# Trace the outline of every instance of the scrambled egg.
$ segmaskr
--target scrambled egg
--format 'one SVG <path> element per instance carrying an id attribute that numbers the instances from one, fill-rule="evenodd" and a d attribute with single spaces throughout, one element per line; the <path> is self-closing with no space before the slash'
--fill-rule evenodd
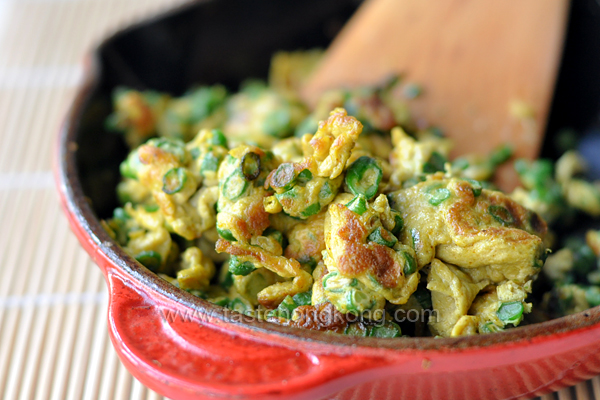
<path id="1" fill-rule="evenodd" d="M 123 178 L 116 191 L 123 206 L 102 224 L 132 257 L 176 286 L 229 309 L 282 324 L 361 336 L 398 337 L 404 334 L 454 336 L 494 332 L 518 325 L 531 310 L 532 282 L 541 274 L 565 283 L 545 300 L 562 299 L 564 312 L 572 312 L 600 302 L 600 291 L 584 288 L 568 278 L 582 256 L 581 248 L 568 248 L 554 253 L 544 265 L 553 237 L 545 223 L 559 219 L 565 206 L 593 215 L 600 215 L 600 188 L 579 178 L 586 165 L 573 151 L 558 162 L 555 176 L 546 161 L 516 163 L 524 186 L 509 195 L 496 191 L 491 183 L 495 169 L 512 155 L 506 146 L 490 155 L 469 155 L 449 161 L 452 143 L 435 128 L 419 129 L 406 111 L 416 92 L 398 79 L 378 88 L 333 91 L 325 95 L 313 111 L 300 102 L 297 90 L 319 58 L 316 52 L 305 54 L 278 54 L 271 69 L 270 86 L 252 81 L 232 96 L 221 86 L 199 87 L 176 99 L 166 94 L 120 89 L 114 93 L 115 110 L 108 121 L 109 128 L 120 131 L 132 151 L 120 167 Z M 589 232 L 586 245 L 594 258 L 600 254 L 600 234 Z M 412 310 L 422 317 L 419 323 L 399 318 Z M 600 285 L 600 272 L 592 268 L 584 273 Z M 327 312 L 327 318 L 319 319 L 314 315 Z"/>

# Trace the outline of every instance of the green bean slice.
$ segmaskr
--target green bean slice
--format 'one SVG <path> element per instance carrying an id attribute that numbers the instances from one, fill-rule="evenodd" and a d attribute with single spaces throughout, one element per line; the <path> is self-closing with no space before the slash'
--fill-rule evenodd
<path id="1" fill-rule="evenodd" d="M 253 152 L 247 152 L 242 158 L 240 165 L 241 171 L 243 175 L 248 181 L 252 181 L 259 177 L 260 172 L 261 164 L 259 155 Z"/>
<path id="2" fill-rule="evenodd" d="M 369 235 L 367 239 L 378 244 L 392 248 L 398 241 L 398 240 L 392 233 L 381 227 L 378 227 Z"/>
<path id="3" fill-rule="evenodd" d="M 187 181 L 187 171 L 181 167 L 170 169 L 163 177 L 163 185 L 162 189 L 164 193 L 169 194 L 175 194 L 182 190 L 184 186 Z"/>
<path id="4" fill-rule="evenodd" d="M 138 254 L 135 259 L 151 271 L 156 272 L 158 271 L 160 267 L 162 262 L 162 258 L 160 254 L 155 251 L 152 250 L 148 251 L 143 251 Z"/>
<path id="5" fill-rule="evenodd" d="M 515 223 L 515 219 L 508 209 L 502 206 L 494 205 L 489 205 L 488 210 L 489 214 L 498 222 L 504 226 L 509 226 Z"/>
<path id="6" fill-rule="evenodd" d="M 345 179 L 346 184 L 351 192 L 356 195 L 362 194 L 368 199 L 373 198 L 377 193 L 383 174 L 381 169 L 377 164 L 376 160 L 367 156 L 362 156 L 352 163 L 349 167 L 346 174 Z"/>
<path id="7" fill-rule="evenodd" d="M 382 325 L 378 326 L 374 326 L 369 330 L 368 335 L 369 337 L 386 338 L 396 338 L 401 336 L 401 330 L 400 326 L 395 323 L 391 321 L 387 321 Z"/>
<path id="8" fill-rule="evenodd" d="M 255 265 L 251 262 L 247 261 L 241 262 L 237 256 L 231 256 L 229 264 L 229 270 L 232 274 L 236 275 L 245 276 L 256 270 Z"/>
<path id="9" fill-rule="evenodd" d="M 307 218 L 318 213 L 321 209 L 320 205 L 318 202 L 309 206 L 303 210 L 299 215 L 303 218 Z"/>
<path id="10" fill-rule="evenodd" d="M 367 201 L 364 195 L 360 194 L 357 194 L 351 201 L 346 204 L 346 207 L 350 210 L 359 215 L 362 215 L 367 209 Z"/>
<path id="11" fill-rule="evenodd" d="M 216 172 L 218 169 L 219 163 L 219 159 L 212 152 L 208 152 L 202 161 L 200 171 L 203 176 L 205 172 Z"/>
<path id="12" fill-rule="evenodd" d="M 402 254 L 406 262 L 405 263 L 403 271 L 405 275 L 406 276 L 407 276 L 415 272 L 416 272 L 417 268 L 416 262 L 413 256 L 407 252 L 402 250 Z"/>
<path id="13" fill-rule="evenodd" d="M 436 206 L 437 206 L 446 200 L 451 196 L 451 191 L 445 188 L 436 188 L 438 189 L 434 189 L 430 194 L 431 197 L 430 197 L 428 201 L 431 205 Z"/>
<path id="14" fill-rule="evenodd" d="M 523 303 L 520 301 L 514 301 L 512 302 L 503 302 L 497 311 L 497 315 L 500 320 L 506 324 L 510 323 L 516 326 L 520 323 L 523 317 L 524 309 Z"/>
<path id="15" fill-rule="evenodd" d="M 227 229 L 222 229 L 217 225 L 216 229 L 219 236 L 224 239 L 230 241 L 236 241 L 236 239 L 234 235 L 232 234 L 231 230 Z"/>
<path id="16" fill-rule="evenodd" d="M 221 146 L 227 148 L 228 146 L 227 140 L 224 134 L 221 130 L 217 129 L 214 129 L 211 131 L 212 135 L 210 140 L 210 144 L 215 145 Z"/>
<path id="17" fill-rule="evenodd" d="M 284 163 L 279 165 L 271 179 L 271 186 L 274 188 L 280 188 L 286 190 L 290 189 L 295 180 L 295 172 L 294 167 L 292 163 Z"/>
<path id="18" fill-rule="evenodd" d="M 224 197 L 232 201 L 237 199 L 246 191 L 248 183 L 244 176 L 240 170 L 235 170 L 225 181 L 222 188 L 222 193 Z"/>

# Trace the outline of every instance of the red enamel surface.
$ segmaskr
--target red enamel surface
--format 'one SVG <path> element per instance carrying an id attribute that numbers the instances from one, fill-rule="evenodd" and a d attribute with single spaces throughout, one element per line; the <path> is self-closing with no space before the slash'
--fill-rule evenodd
<path id="1" fill-rule="evenodd" d="M 363 398 L 378 399 L 456 399 L 469 398 L 488 399 L 525 398 L 553 391 L 591 377 L 600 372 L 600 326 L 535 339 L 518 343 L 457 350 L 397 350 L 343 346 L 302 340 L 249 330 L 237 325 L 231 326 L 211 316 L 197 314 L 125 275 L 99 248 L 65 207 L 73 228 L 80 241 L 104 272 L 110 289 L 109 328 L 113 343 L 121 359 L 134 376 L 151 388 L 173 399 L 199 399 L 219 397 L 251 399 L 311 399 L 333 396 L 337 399 Z"/>

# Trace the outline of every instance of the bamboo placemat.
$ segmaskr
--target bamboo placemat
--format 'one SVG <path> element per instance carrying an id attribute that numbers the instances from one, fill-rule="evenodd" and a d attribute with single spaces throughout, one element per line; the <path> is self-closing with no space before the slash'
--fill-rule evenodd
<path id="1" fill-rule="evenodd" d="M 82 77 L 82 58 L 100 39 L 118 28 L 181 3 L 186 0 L 0 0 L 0 399 L 155 399 L 163 398 L 134 380 L 119 361 L 110 343 L 106 325 L 107 294 L 101 273 L 79 246 L 60 209 L 51 172 L 52 157 L 59 125 Z M 600 377 L 543 398 L 566 400 L 600 398 Z"/>

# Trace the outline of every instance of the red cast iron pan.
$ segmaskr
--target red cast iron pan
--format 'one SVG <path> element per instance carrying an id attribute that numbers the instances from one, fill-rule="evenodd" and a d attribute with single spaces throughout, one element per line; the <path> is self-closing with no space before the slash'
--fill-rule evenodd
<path id="1" fill-rule="evenodd" d="M 155 19 L 127 29 L 106 40 L 89 59 L 86 78 L 60 132 L 55 172 L 63 207 L 80 242 L 102 270 L 110 290 L 108 325 L 111 339 L 123 363 L 135 377 L 150 388 L 172 399 L 230 398 L 235 399 L 315 399 L 329 396 L 341 399 L 489 399 L 526 398 L 557 390 L 600 373 L 600 311 L 599 307 L 571 316 L 491 335 L 445 339 L 423 338 L 393 339 L 357 338 L 283 327 L 242 317 L 173 287 L 126 255 L 100 226 L 99 219 L 107 217 L 116 204 L 114 189 L 119 178 L 118 165 L 127 152 L 119 136 L 104 131 L 104 120 L 111 110 L 110 93 L 115 86 L 124 85 L 140 89 L 151 88 L 179 94 L 194 83 L 224 83 L 233 88 L 246 77 L 265 77 L 272 52 L 282 49 L 292 50 L 325 47 L 359 3 L 352 0 L 307 0 L 302 2 L 276 1 L 218 0 L 193 3 Z M 548 132 L 549 139 L 562 125 L 583 128 L 593 123 L 600 109 L 600 84 L 598 74 L 600 63 L 600 7 L 593 0 L 574 2 L 565 53 Z M 544 148 L 545 155 L 554 156 L 550 139 Z"/>

